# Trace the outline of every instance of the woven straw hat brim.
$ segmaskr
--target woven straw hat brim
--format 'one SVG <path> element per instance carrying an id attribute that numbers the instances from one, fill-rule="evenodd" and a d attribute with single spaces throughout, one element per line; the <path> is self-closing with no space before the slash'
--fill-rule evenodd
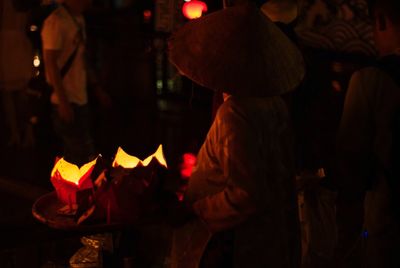
<path id="1" fill-rule="evenodd" d="M 282 22 L 288 24 L 295 20 L 297 18 L 298 14 L 298 5 L 297 0 L 270 0 L 261 6 L 261 10 L 271 21 L 276 22 Z"/>
<path id="2" fill-rule="evenodd" d="M 212 13 L 199 19 L 189 22 L 172 36 L 169 42 L 169 58 L 179 71 L 200 85 L 214 90 L 226 92 L 236 96 L 255 97 L 264 97 L 280 95 L 292 90 L 300 83 L 304 75 L 304 63 L 301 53 L 289 39 L 254 5 L 244 5 L 242 6 L 232 7 Z"/>

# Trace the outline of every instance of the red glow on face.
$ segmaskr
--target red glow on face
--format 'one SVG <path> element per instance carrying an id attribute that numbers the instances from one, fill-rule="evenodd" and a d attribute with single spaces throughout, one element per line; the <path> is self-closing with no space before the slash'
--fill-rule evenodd
<path id="1" fill-rule="evenodd" d="M 189 179 L 191 175 L 193 167 L 195 166 L 196 162 L 197 159 L 195 155 L 191 153 L 186 153 L 182 155 L 183 162 L 180 169 L 182 178 L 187 179 Z"/>
<path id="2" fill-rule="evenodd" d="M 202 16 L 203 12 L 207 12 L 207 7 L 206 3 L 203 2 L 198 0 L 192 0 L 189 2 L 185 2 L 182 9 L 184 16 L 189 19 L 194 19 L 199 18 Z"/>

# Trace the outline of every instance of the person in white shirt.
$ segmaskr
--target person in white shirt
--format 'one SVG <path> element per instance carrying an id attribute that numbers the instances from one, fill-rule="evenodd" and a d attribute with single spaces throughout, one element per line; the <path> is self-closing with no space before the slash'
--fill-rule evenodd
<path id="1" fill-rule="evenodd" d="M 53 90 L 51 97 L 51 102 L 54 107 L 54 127 L 57 134 L 61 137 L 64 147 L 64 158 L 68 161 L 80 165 L 89 161 L 95 154 L 94 144 L 89 130 L 90 122 L 90 116 L 88 107 L 87 80 L 87 69 L 85 61 L 85 43 L 86 39 L 85 24 L 84 18 L 81 14 L 91 5 L 91 0 L 66 0 L 46 18 L 41 32 L 43 47 L 43 52 L 47 82 L 52 86 Z M 66 73 L 62 75 L 62 70 L 69 60 L 71 63 Z M 97 92 L 97 96 L 104 95 Z"/>

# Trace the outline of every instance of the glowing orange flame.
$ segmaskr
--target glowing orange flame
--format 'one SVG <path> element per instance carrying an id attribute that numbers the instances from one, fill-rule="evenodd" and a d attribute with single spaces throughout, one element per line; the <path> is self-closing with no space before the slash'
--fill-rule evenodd
<path id="1" fill-rule="evenodd" d="M 154 158 L 163 166 L 167 168 L 167 164 L 163 153 L 162 145 L 159 145 L 159 146 L 155 153 L 149 156 L 144 160 L 143 161 L 136 157 L 128 154 L 120 147 L 119 147 L 113 163 L 112 166 L 114 167 L 121 166 L 124 168 L 133 168 L 137 166 L 140 162 L 143 166 L 147 166 L 151 161 Z"/>
<path id="2" fill-rule="evenodd" d="M 77 165 L 68 162 L 62 158 L 61 159 L 57 161 L 51 172 L 51 177 L 54 177 L 56 174 L 58 172 L 62 179 L 66 181 L 70 182 L 79 186 L 83 180 L 87 177 L 89 172 L 95 165 L 97 161 L 97 158 L 94 160 L 90 162 L 85 164 L 79 168 Z"/>

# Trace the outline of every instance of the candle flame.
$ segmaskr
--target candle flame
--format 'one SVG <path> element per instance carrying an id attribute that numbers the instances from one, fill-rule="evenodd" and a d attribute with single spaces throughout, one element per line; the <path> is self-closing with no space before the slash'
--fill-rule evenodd
<path id="1" fill-rule="evenodd" d="M 96 164 L 97 160 L 97 158 L 90 162 L 85 164 L 79 168 L 77 165 L 70 163 L 63 158 L 62 158 L 56 163 L 51 172 L 51 177 L 52 177 L 58 172 L 64 180 L 71 182 L 79 186 L 80 182 L 80 181 L 91 168 Z"/>
<path id="2" fill-rule="evenodd" d="M 136 157 L 128 154 L 120 147 L 119 147 L 113 163 L 112 166 L 114 167 L 121 166 L 124 168 L 135 168 L 140 162 L 143 166 L 147 166 L 151 161 L 154 158 L 163 166 L 167 168 L 167 164 L 163 153 L 163 149 L 161 143 L 155 153 L 149 156 L 144 160 L 143 161 Z"/>

